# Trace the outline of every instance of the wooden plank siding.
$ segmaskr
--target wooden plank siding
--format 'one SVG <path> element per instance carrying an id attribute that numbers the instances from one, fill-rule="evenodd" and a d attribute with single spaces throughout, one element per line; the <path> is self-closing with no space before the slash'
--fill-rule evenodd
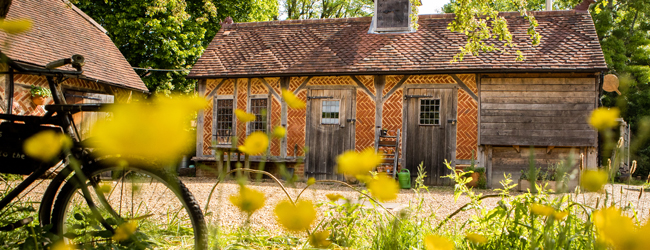
<path id="1" fill-rule="evenodd" d="M 531 162 L 530 157 L 532 151 L 533 157 L 533 161 L 536 167 L 544 171 L 548 168 L 563 161 L 568 163 L 571 156 L 575 164 L 572 169 L 578 168 L 580 157 L 580 153 L 584 153 L 584 149 L 580 148 L 556 147 L 549 151 L 546 147 L 531 148 L 521 147 L 519 152 L 512 147 L 490 147 L 490 153 L 493 155 L 488 159 L 491 170 L 492 178 L 489 179 L 491 187 L 496 188 L 502 187 L 498 182 L 504 179 L 504 174 L 511 175 L 511 179 L 516 181 L 520 178 L 522 169 L 525 172 Z M 577 181 L 578 177 L 577 178 L 571 181 Z"/>
<path id="2" fill-rule="evenodd" d="M 597 133 L 589 127 L 587 120 L 590 113 L 596 106 L 597 100 L 597 91 L 595 78 L 483 78 L 479 86 L 480 96 L 480 143 L 484 145 L 580 146 L 594 146 L 597 142 Z"/>

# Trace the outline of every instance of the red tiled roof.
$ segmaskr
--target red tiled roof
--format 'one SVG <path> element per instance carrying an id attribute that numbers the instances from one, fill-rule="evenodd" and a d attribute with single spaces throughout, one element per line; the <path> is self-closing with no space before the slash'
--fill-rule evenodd
<path id="1" fill-rule="evenodd" d="M 592 19 L 588 12 L 564 11 L 532 12 L 539 23 L 538 31 L 543 37 L 539 46 L 530 46 L 530 39 L 526 32 L 529 25 L 518 13 L 501 13 L 507 18 L 514 40 L 526 58 L 524 62 L 517 62 L 514 48 L 509 55 L 501 52 L 481 53 L 478 57 L 466 56 L 462 62 L 449 63 L 465 42 L 464 35 L 447 30 L 448 23 L 453 20 L 453 14 L 419 15 L 419 28 L 417 32 L 405 34 L 368 34 L 371 18 L 326 19 L 316 20 L 297 20 L 233 24 L 220 30 L 191 71 L 189 78 L 262 76 L 359 74 L 378 73 L 385 74 L 400 73 L 489 72 L 575 71 L 593 72 L 607 69 Z"/>
<path id="2" fill-rule="evenodd" d="M 30 18 L 33 22 L 32 29 L 25 33 L 13 36 L 9 36 L 4 33 L 0 32 L 0 43 L 8 42 L 9 46 L 0 48 L 8 57 L 15 61 L 43 67 L 51 61 L 70 57 L 75 54 L 79 54 L 85 57 L 84 75 L 86 79 L 125 88 L 148 91 L 145 85 L 108 36 L 103 28 L 76 7 L 61 0 L 13 0 L 6 19 Z M 73 68 L 65 66 L 60 69 L 74 70 Z"/>

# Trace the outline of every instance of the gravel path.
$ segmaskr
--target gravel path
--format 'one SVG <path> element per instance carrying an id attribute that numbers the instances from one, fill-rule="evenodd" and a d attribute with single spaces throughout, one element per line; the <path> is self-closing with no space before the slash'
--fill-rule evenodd
<path id="1" fill-rule="evenodd" d="M 246 216 L 242 214 L 229 202 L 228 197 L 237 193 L 239 189 L 237 183 L 233 181 L 226 181 L 219 184 L 213 195 L 206 217 L 209 223 L 213 224 L 218 223 L 222 228 L 227 230 L 236 228 L 242 225 Z M 266 202 L 264 207 L 251 216 L 251 226 L 255 229 L 264 229 L 270 232 L 279 232 L 279 227 L 275 221 L 273 213 L 273 209 L 277 203 L 288 198 L 275 182 L 264 180 L 262 182 L 249 184 L 249 187 L 256 189 L 266 194 Z M 431 187 L 429 193 L 425 195 L 425 207 L 421 214 L 428 215 L 432 213 L 436 215 L 434 220 L 440 220 L 470 201 L 466 196 L 461 196 L 458 201 L 454 202 L 453 187 Z M 648 218 L 650 206 L 650 199 L 646 193 L 640 200 L 638 186 L 629 187 L 617 183 L 614 187 L 614 199 L 619 203 L 630 203 L 641 208 L 638 212 L 640 218 L 644 221 Z M 318 183 L 307 190 L 302 194 L 301 198 L 312 200 L 316 203 L 326 201 L 326 194 L 333 193 L 340 194 L 350 200 L 358 200 L 360 194 L 338 184 Z M 211 189 L 215 183 L 215 178 L 180 177 L 194 195 L 203 210 L 204 209 Z M 391 202 L 390 206 L 399 205 L 403 207 L 417 201 L 417 195 L 411 190 L 401 190 L 397 200 Z M 578 200 L 593 207 L 599 199 L 600 206 L 602 206 L 604 195 L 596 193 L 590 193 L 578 196 Z M 49 180 L 45 180 L 28 195 L 26 199 L 39 200 Z M 451 224 L 463 222 L 471 216 L 474 211 L 463 211 L 452 219 Z M 287 187 L 288 192 L 294 199 L 307 184 L 300 182 L 294 187 Z M 484 199 L 482 203 L 487 208 L 496 207 L 499 197 Z M 495 194 L 495 192 L 487 190 L 476 190 L 484 194 Z M 612 186 L 607 185 L 607 189 L 611 194 Z M 0 190 L 5 188 L 5 184 L 0 184 Z M 327 208 L 321 206 L 321 211 Z M 364 189 L 358 185 L 358 189 Z"/>

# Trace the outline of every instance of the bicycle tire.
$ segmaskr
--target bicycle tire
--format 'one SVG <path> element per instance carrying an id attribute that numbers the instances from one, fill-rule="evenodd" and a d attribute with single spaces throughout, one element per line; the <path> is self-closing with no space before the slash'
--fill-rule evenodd
<path id="1" fill-rule="evenodd" d="M 92 161 L 88 165 L 83 167 L 84 176 L 93 176 L 104 171 L 115 171 L 116 165 L 123 164 L 123 160 L 129 163 L 125 170 L 143 172 L 159 179 L 169 190 L 173 192 L 182 204 L 190 218 L 193 230 L 194 238 L 194 249 L 199 250 L 203 250 L 207 249 L 207 228 L 203 214 L 198 203 L 184 184 L 174 175 L 162 168 L 152 168 L 151 164 L 141 159 L 116 157 Z M 70 201 L 79 188 L 76 182 L 69 181 L 64 184 L 56 198 L 52 211 L 51 221 L 53 232 L 57 234 L 62 235 L 64 228 L 66 216 L 66 212 Z"/>

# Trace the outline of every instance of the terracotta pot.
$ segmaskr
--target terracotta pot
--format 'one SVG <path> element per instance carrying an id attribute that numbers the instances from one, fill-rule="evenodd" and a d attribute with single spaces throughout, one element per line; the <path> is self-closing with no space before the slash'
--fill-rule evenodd
<path id="1" fill-rule="evenodd" d="M 33 103 L 37 105 L 41 105 L 45 104 L 46 98 L 47 97 L 40 96 L 36 95 L 38 96 L 33 96 L 32 99 Z"/>
<path id="2" fill-rule="evenodd" d="M 480 173 L 476 172 L 474 172 L 469 176 L 473 179 L 468 183 L 465 185 L 469 187 L 474 187 L 474 188 L 478 186 L 478 182 L 480 175 Z"/>

